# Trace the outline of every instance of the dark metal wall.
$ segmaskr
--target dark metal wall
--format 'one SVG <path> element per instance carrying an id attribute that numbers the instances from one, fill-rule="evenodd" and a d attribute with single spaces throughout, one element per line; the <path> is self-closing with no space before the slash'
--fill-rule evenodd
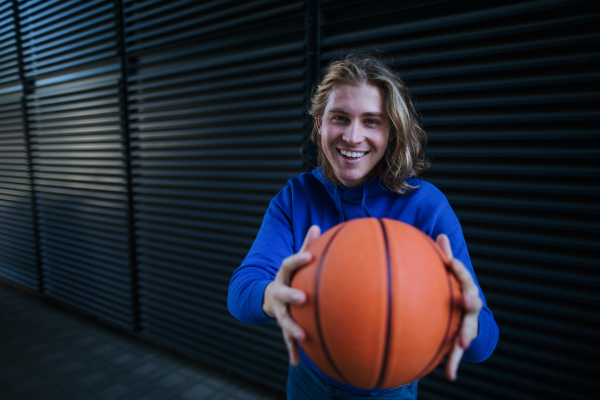
<path id="1" fill-rule="evenodd" d="M 270 199 L 285 185 L 286 180 L 302 172 L 303 164 L 298 151 L 303 136 L 304 104 L 304 8 L 301 2 L 260 1 L 248 2 L 125 2 L 124 11 L 127 53 L 129 57 L 128 86 L 133 188 L 139 280 L 140 327 L 143 334 L 205 360 L 269 385 L 281 387 L 287 371 L 286 357 L 276 324 L 257 327 L 242 324 L 228 314 L 226 302 L 229 279 L 250 248 Z"/>
<path id="2" fill-rule="evenodd" d="M 462 364 L 457 383 L 447 383 L 439 367 L 419 384 L 420 399 L 586 399 L 599 389 L 597 378 L 599 281 L 599 200 L 599 18 L 589 1 L 296 1 L 166 1 L 56 0 L 0 2 L 0 275 L 183 352 L 272 387 L 284 389 L 288 360 L 277 325 L 249 326 L 238 322 L 226 312 L 227 282 L 253 241 L 269 201 L 287 181 L 307 168 L 298 151 L 311 127 L 304 111 L 313 85 L 329 61 L 354 50 L 379 50 L 400 73 L 413 94 L 430 141 L 427 153 L 434 165 L 426 177 L 447 195 L 463 226 L 477 275 L 500 327 L 500 341 L 494 355 L 483 364 Z"/>
<path id="3" fill-rule="evenodd" d="M 49 295 L 125 327 L 132 328 L 132 299 L 130 265 L 129 261 L 126 165 L 118 83 L 121 75 L 117 46 L 116 11 L 112 1 L 25 1 L 18 4 L 24 81 L 27 91 L 24 111 L 27 115 L 33 190 L 35 194 L 40 263 L 42 271 L 42 292 Z"/>

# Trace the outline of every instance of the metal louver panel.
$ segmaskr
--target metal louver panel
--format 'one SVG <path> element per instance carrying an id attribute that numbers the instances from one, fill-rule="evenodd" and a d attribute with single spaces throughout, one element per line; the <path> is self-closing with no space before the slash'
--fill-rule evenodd
<path id="1" fill-rule="evenodd" d="M 270 199 L 285 185 L 286 180 L 303 172 L 303 163 L 299 152 L 304 130 L 304 10 L 302 2 L 256 1 L 170 2 L 130 1 L 125 3 L 126 40 L 130 66 L 128 88 L 133 171 L 135 219 L 138 256 L 141 331 L 145 335 L 204 360 L 271 386 L 284 389 L 288 358 L 277 325 L 249 326 L 238 322 L 228 313 L 226 303 L 229 279 L 250 248 Z"/>
<path id="2" fill-rule="evenodd" d="M 576 1 L 482 2 L 463 1 L 395 2 L 322 1 L 322 66 L 341 53 L 373 47 L 386 52 L 413 93 L 430 141 L 427 153 L 434 165 L 426 178 L 445 193 L 461 221 L 479 282 L 500 327 L 500 341 L 494 355 L 483 364 L 462 363 L 457 383 L 447 383 L 440 368 L 419 384 L 419 399 L 519 399 L 590 398 L 588 393 L 597 393 L 599 368 L 596 361 L 600 351 L 595 325 L 599 322 L 597 308 L 600 303 L 599 235 L 600 191 L 598 187 L 600 148 L 598 124 L 600 37 L 598 30 L 599 15 L 592 10 L 591 2 Z"/>
<path id="3" fill-rule="evenodd" d="M 2 2 L 0 6 L 0 276 L 12 280 L 35 290 L 39 290 L 39 275 L 37 267 L 37 254 L 33 207 L 26 132 L 24 126 L 22 101 L 23 91 L 19 68 L 18 41 L 15 18 L 11 2 Z"/>
<path id="4" fill-rule="evenodd" d="M 28 110 L 37 216 L 39 224 L 40 250 L 44 278 L 43 289 L 46 294 L 124 327 L 133 328 L 133 317 L 127 201 L 126 160 L 122 127 L 119 90 L 120 68 L 117 50 L 115 7 L 113 1 L 80 1 L 23 2 L 19 7 L 26 77 L 34 89 L 26 98 Z"/>

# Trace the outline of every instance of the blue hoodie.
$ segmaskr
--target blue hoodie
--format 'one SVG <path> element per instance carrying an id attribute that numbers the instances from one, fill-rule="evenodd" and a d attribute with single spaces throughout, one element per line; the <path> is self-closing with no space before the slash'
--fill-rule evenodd
<path id="1" fill-rule="evenodd" d="M 266 286 L 274 279 L 283 259 L 299 251 L 310 226 L 318 225 L 323 233 L 339 223 L 356 218 L 370 217 L 395 219 L 417 227 L 434 239 L 443 232 L 449 237 L 454 257 L 462 261 L 471 274 L 478 287 L 483 306 L 479 316 L 479 334 L 464 353 L 463 360 L 471 362 L 481 362 L 489 358 L 496 346 L 499 335 L 498 328 L 475 276 L 460 224 L 445 196 L 435 187 L 427 182 L 412 178 L 407 182 L 413 186 L 420 185 L 417 191 L 402 195 L 389 191 L 378 178 L 350 190 L 341 185 L 334 185 L 323 177 L 319 168 L 290 180 L 271 202 L 257 236 L 247 256 L 234 273 L 229 286 L 228 307 L 231 314 L 241 321 L 252 324 L 261 324 L 271 320 L 262 310 L 263 297 Z M 354 388 L 335 381 L 323 374 L 306 356 L 300 348 L 302 359 L 317 373 L 335 386 L 361 393 L 381 393 L 381 390 L 369 391 Z"/>

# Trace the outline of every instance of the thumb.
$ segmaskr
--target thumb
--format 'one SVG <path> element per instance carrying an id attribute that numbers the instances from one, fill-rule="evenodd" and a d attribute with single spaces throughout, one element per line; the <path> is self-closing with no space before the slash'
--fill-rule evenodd
<path id="1" fill-rule="evenodd" d="M 321 231 L 320 232 L 320 227 L 316 225 L 314 225 L 309 228 L 300 251 L 301 252 L 305 251 L 307 247 L 315 241 L 320 235 Z"/>

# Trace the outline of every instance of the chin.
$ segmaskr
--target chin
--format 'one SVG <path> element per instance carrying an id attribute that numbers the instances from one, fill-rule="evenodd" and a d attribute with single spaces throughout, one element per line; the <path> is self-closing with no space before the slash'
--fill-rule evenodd
<path id="1" fill-rule="evenodd" d="M 359 177 L 343 177 L 339 179 L 342 184 L 346 187 L 351 188 L 362 185 L 362 184 L 366 182 L 364 175 Z"/>

